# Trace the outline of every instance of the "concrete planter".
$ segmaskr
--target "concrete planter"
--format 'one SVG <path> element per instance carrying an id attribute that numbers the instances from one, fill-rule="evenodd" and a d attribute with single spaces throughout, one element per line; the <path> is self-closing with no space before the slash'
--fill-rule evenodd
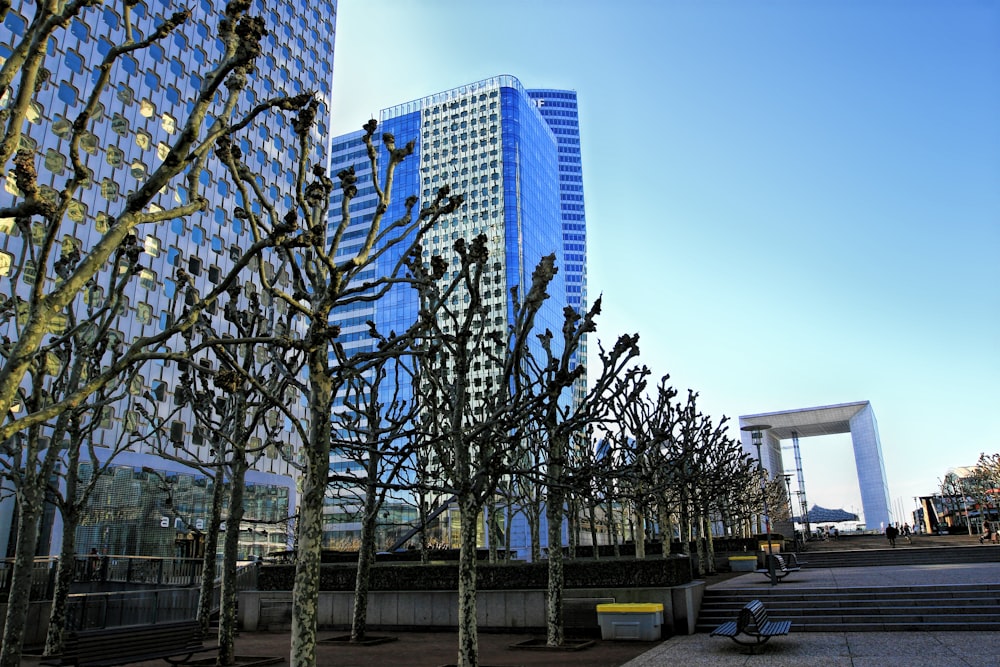
<path id="1" fill-rule="evenodd" d="M 457 612 L 458 606 L 457 591 L 371 591 L 368 603 L 368 622 L 373 629 L 400 628 L 455 628 L 458 624 Z M 630 588 L 566 589 L 563 597 L 580 601 L 593 598 L 594 606 L 609 599 L 619 603 L 660 603 L 663 607 L 663 626 L 665 631 L 675 634 L 693 634 L 705 585 L 703 580 L 680 586 L 660 588 Z M 545 590 L 486 590 L 477 592 L 479 628 L 515 628 L 531 631 L 545 629 Z M 247 631 L 287 630 L 291 621 L 291 591 L 244 591 L 239 594 L 238 612 L 240 627 Z M 350 626 L 354 592 L 340 591 L 320 591 L 317 623 L 324 628 L 345 628 Z"/>

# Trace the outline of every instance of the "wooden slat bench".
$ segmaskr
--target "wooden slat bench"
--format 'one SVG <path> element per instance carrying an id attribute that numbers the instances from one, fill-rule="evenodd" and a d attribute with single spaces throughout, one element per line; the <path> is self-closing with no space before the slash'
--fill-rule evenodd
<path id="1" fill-rule="evenodd" d="M 779 581 L 789 574 L 801 571 L 801 566 L 788 564 L 782 556 L 778 554 L 774 554 L 765 557 L 765 559 L 770 558 L 774 564 L 774 568 L 776 577 Z M 755 570 L 756 572 L 764 575 L 770 578 L 772 572 L 766 567 Z"/>
<path id="2" fill-rule="evenodd" d="M 770 621 L 763 603 L 759 600 L 753 600 L 745 605 L 739 613 L 737 620 L 724 623 L 711 632 L 710 636 L 722 636 L 727 637 L 739 644 L 751 647 L 751 653 L 753 648 L 766 642 L 772 637 L 789 634 L 791 626 L 791 621 Z"/>
<path id="3" fill-rule="evenodd" d="M 195 654 L 217 650 L 217 646 L 204 648 L 198 621 L 186 621 L 85 630 L 67 633 L 62 654 L 45 658 L 41 663 L 45 665 L 70 665 L 99 667 L 121 665 L 148 660 L 163 659 L 169 662 L 183 662 Z"/>

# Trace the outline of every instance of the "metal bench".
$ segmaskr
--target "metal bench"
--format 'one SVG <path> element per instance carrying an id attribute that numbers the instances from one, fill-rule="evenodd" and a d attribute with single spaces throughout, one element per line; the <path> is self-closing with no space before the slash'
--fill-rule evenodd
<path id="1" fill-rule="evenodd" d="M 728 637 L 738 644 L 749 646 L 752 653 L 754 647 L 764 644 L 772 637 L 789 634 L 791 626 L 791 621 L 770 621 L 766 610 L 761 600 L 753 600 L 745 605 L 739 613 L 737 620 L 724 623 L 711 632 L 710 636 L 721 636 Z"/>
<path id="2" fill-rule="evenodd" d="M 798 565 L 792 565 L 786 562 L 783 556 L 776 554 L 764 557 L 770 560 L 773 564 L 775 575 L 779 581 L 789 574 L 800 571 L 802 568 Z M 768 577 L 771 577 L 771 571 L 768 567 L 755 570 L 755 571 Z"/>
<path id="3" fill-rule="evenodd" d="M 794 552 L 789 552 L 787 555 L 787 559 L 786 566 L 789 567 L 796 567 L 796 568 L 804 566 L 808 564 L 808 562 L 799 560 L 797 554 Z"/>
<path id="4" fill-rule="evenodd" d="M 216 651 L 217 647 L 204 647 L 199 622 L 193 620 L 150 625 L 140 625 L 76 631 L 66 635 L 62 654 L 45 658 L 41 663 L 45 665 L 69 665 L 98 667 L 120 665 L 149 660 L 163 659 L 173 663 L 183 662 L 198 653 Z"/>

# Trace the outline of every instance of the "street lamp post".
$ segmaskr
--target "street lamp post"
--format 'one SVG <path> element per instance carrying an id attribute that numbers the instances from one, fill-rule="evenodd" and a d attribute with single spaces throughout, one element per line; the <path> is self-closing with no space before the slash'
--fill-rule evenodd
<path id="1" fill-rule="evenodd" d="M 771 429 L 770 425 L 751 425 L 740 428 L 743 431 L 750 431 L 753 445 L 757 449 L 758 469 L 761 476 L 761 485 L 767 544 L 768 548 L 767 567 L 770 577 L 772 586 L 776 586 L 778 581 L 774 563 L 771 535 L 771 526 L 767 496 L 767 484 L 762 463 L 761 447 L 762 443 L 762 432 Z"/>
<path id="2" fill-rule="evenodd" d="M 794 508 L 791 497 L 790 484 L 791 474 L 784 474 L 784 479 L 786 487 L 786 497 L 788 502 L 789 512 L 789 519 L 792 523 L 794 528 Z"/>

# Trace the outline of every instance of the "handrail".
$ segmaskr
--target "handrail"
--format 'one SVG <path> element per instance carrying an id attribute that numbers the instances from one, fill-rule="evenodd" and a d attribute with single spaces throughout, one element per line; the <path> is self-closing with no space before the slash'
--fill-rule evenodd
<path id="1" fill-rule="evenodd" d="M 180 587 L 198 587 L 200 583 L 203 560 L 195 558 L 170 558 L 147 556 L 103 555 L 85 554 L 74 556 L 72 583 L 77 584 L 139 584 L 147 586 Z M 57 557 L 38 557 L 33 560 L 32 581 L 30 599 L 35 600 L 51 599 L 58 561 Z M 1 559 L 0 564 L 0 600 L 5 600 L 9 594 L 14 564 L 14 559 Z M 217 563 L 217 573 L 221 566 Z"/>

